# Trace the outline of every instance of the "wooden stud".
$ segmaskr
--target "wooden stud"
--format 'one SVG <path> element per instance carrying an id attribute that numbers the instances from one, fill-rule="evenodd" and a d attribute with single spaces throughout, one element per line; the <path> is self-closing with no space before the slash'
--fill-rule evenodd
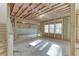
<path id="1" fill-rule="evenodd" d="M 75 56 L 76 54 L 76 16 L 75 7 L 75 3 L 72 3 L 71 6 L 71 22 L 70 20 L 71 24 L 71 43 L 70 47 L 72 47 L 70 49 L 71 53 L 70 54 L 71 56 Z"/>
<path id="2" fill-rule="evenodd" d="M 63 27 L 64 25 L 63 30 L 63 40 L 67 40 L 68 39 L 68 35 L 67 37 L 68 33 L 68 29 L 67 31 L 68 27 L 68 21 L 67 17 L 64 17 L 63 20 Z"/>

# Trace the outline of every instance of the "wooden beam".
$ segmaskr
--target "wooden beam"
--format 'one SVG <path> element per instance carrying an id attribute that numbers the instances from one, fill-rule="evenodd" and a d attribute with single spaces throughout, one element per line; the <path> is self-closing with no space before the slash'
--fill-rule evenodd
<path id="1" fill-rule="evenodd" d="M 31 17 L 37 14 L 42 10 L 46 9 L 48 7 L 43 4 L 42 4 L 35 9 L 38 9 L 38 12 L 36 12 L 28 16 L 29 17 L 30 16 Z M 25 18 L 27 18 L 26 16 Z"/>
<path id="2" fill-rule="evenodd" d="M 19 11 L 17 12 L 16 17 L 18 17 L 23 11 L 23 10 L 27 8 L 29 4 L 23 4 L 23 5 Z"/>
<path id="3" fill-rule="evenodd" d="M 17 15 L 23 6 L 25 4 L 22 4 L 19 8 L 15 15 Z"/>
<path id="4" fill-rule="evenodd" d="M 24 3 L 18 3 L 14 4 L 14 7 L 13 7 L 11 15 L 15 16 L 16 14 L 23 4 Z M 20 4 L 21 4 L 21 5 L 20 6 Z M 18 8 L 18 9 L 17 10 L 17 8 Z"/>
<path id="5" fill-rule="evenodd" d="M 29 17 L 33 17 L 33 15 L 36 15 L 42 12 L 44 12 L 50 9 L 52 9 L 52 7 L 53 7 L 59 4 L 51 5 L 53 6 L 50 8 L 47 7 L 49 6 L 46 6 L 43 4 L 44 7 L 39 10 L 37 10 L 39 11 L 35 13 L 28 16 Z M 27 18 L 26 16 L 25 18 Z"/>
<path id="6" fill-rule="evenodd" d="M 38 11 L 46 7 L 47 6 L 45 6 L 42 4 L 36 8 Z M 36 12 L 34 13 L 28 16 L 30 16 L 31 17 L 35 15 L 35 14 L 39 12 Z M 26 18 L 25 16 L 24 18 Z"/>
<path id="7" fill-rule="evenodd" d="M 69 5 L 67 4 L 61 4 L 57 6 L 55 6 L 50 10 L 45 11 L 39 14 L 36 15 L 39 16 L 43 14 L 46 14 L 51 13 L 57 11 L 61 9 L 63 9 L 67 7 L 69 7 Z"/>
<path id="8" fill-rule="evenodd" d="M 71 22 L 70 20 L 71 24 L 71 43 L 70 48 L 71 46 L 70 50 L 71 52 L 71 56 L 75 56 L 76 54 L 76 16 L 75 7 L 75 3 L 72 3 L 71 6 Z"/>
<path id="9" fill-rule="evenodd" d="M 63 9 L 61 9 L 50 14 L 52 15 L 52 19 L 55 19 L 53 18 L 55 15 L 58 15 L 58 14 L 62 16 L 63 15 L 64 16 L 70 15 L 70 8 L 69 7 L 67 7 Z M 32 18 L 33 19 L 35 17 L 27 18 L 27 19 L 31 19 Z M 48 15 L 50 15 L 49 13 Z M 41 20 L 44 21 L 44 20 Z M 36 16 L 35 16 L 36 17 Z M 60 16 L 59 17 L 60 17 Z M 57 18 L 58 18 L 58 17 Z"/>
<path id="10" fill-rule="evenodd" d="M 30 11 L 31 11 L 34 6 L 35 8 L 35 4 L 31 4 L 20 16 L 21 17 L 22 17 Z"/>
<path id="11" fill-rule="evenodd" d="M 14 6 L 14 4 L 16 3 L 8 3 L 8 5 L 10 8 L 10 16 L 13 10 Z"/>
<path id="12" fill-rule="evenodd" d="M 20 13 L 17 17 L 21 16 L 22 12 L 23 14 L 24 12 L 28 7 L 29 6 L 33 3 L 29 3 L 26 7 L 22 7 L 22 10 L 21 8 L 22 11 L 19 11 L 19 13 Z M 24 5 L 26 5 L 25 3 Z M 25 9 L 23 9 L 23 8 L 24 8 Z"/>
<path id="13" fill-rule="evenodd" d="M 62 12 L 62 14 L 64 10 L 65 11 L 70 10 L 70 7 L 65 7 L 67 8 L 63 8 L 56 11 L 56 13 L 58 13 Z"/>
<path id="14" fill-rule="evenodd" d="M 68 5 L 70 4 L 58 4 L 54 5 L 52 8 L 48 8 L 46 11 L 35 14 L 37 16 L 39 16 L 43 14 L 46 14 L 52 11 L 52 13 L 57 11 L 61 9 L 63 9 L 70 6 Z M 34 16 L 27 16 L 29 17 L 25 17 L 28 18 L 32 18 Z"/>
<path id="15" fill-rule="evenodd" d="M 68 40 L 68 17 L 64 17 L 63 20 L 63 27 L 64 25 L 63 30 L 63 40 Z"/>
<path id="16" fill-rule="evenodd" d="M 47 13 L 57 8 L 60 8 L 58 7 L 65 5 L 63 4 L 57 4 L 53 5 L 51 8 L 47 8 L 49 9 L 42 11 L 44 12 L 39 13 L 39 15 Z"/>
<path id="17" fill-rule="evenodd" d="M 37 6 L 32 9 L 26 14 L 22 17 L 24 18 L 27 17 L 27 16 L 32 14 L 38 11 L 34 11 L 33 13 L 33 10 L 37 10 L 37 7 L 41 5 L 42 4 L 37 4 Z"/>

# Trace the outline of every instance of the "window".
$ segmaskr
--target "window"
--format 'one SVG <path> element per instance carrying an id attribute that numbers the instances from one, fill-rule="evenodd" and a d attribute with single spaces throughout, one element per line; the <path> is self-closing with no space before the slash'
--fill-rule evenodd
<path id="1" fill-rule="evenodd" d="M 50 33 L 54 33 L 54 24 L 50 24 Z"/>
<path id="2" fill-rule="evenodd" d="M 62 23 L 56 23 L 56 24 L 44 25 L 44 32 L 47 33 L 48 33 L 48 27 L 49 25 L 49 29 L 50 33 L 62 34 Z"/>
<path id="3" fill-rule="evenodd" d="M 56 30 L 57 35 L 58 34 L 62 34 L 62 23 L 58 23 L 56 25 L 55 23 Z"/>
<path id="4" fill-rule="evenodd" d="M 44 32 L 48 33 L 48 25 L 44 25 Z"/>

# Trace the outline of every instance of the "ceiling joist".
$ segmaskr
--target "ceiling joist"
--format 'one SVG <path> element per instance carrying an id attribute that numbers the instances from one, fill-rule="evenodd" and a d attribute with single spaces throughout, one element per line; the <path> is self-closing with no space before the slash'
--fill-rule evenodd
<path id="1" fill-rule="evenodd" d="M 53 17 L 57 16 L 57 17 L 67 14 L 71 13 L 69 12 L 70 10 L 70 4 L 66 3 L 17 3 L 13 4 L 15 3 L 11 3 L 9 4 L 10 8 L 10 12 L 11 16 L 20 18 L 25 19 L 30 19 L 28 20 L 33 19 L 34 20 L 35 19 L 36 20 L 37 19 L 37 21 L 42 21 L 40 20 L 39 19 L 46 19 L 46 20 L 49 19 L 47 20 L 52 19 L 53 19 Z M 39 16 L 41 16 L 42 15 L 46 15 L 40 18 Z M 39 18 L 38 20 L 38 16 Z"/>

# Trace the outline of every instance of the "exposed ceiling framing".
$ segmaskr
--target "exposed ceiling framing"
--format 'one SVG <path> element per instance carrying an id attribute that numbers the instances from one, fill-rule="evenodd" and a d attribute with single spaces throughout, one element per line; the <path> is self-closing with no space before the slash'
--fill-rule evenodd
<path id="1" fill-rule="evenodd" d="M 18 17 L 24 19 L 28 19 L 29 20 L 34 19 L 38 21 L 42 21 L 52 19 L 56 17 L 59 17 L 63 15 L 69 15 L 70 13 L 70 4 L 66 3 L 11 3 L 9 4 L 10 8 L 10 12 L 11 16 L 16 17 Z M 41 17 L 40 18 L 40 16 L 41 16 Z"/>

